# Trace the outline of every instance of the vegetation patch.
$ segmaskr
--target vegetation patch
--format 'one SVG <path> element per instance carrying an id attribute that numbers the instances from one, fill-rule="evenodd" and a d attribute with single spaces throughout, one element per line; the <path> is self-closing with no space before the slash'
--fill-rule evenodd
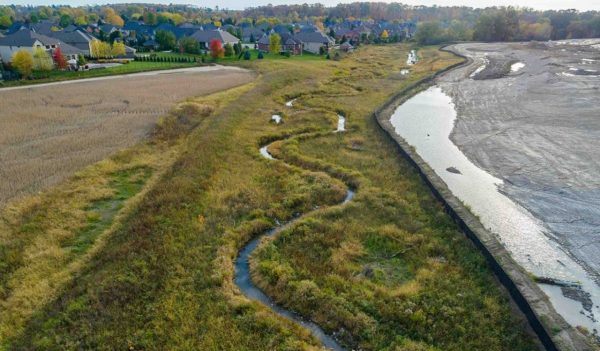
<path id="1" fill-rule="evenodd" d="M 404 80 L 391 77 L 404 68 L 409 46 L 365 46 L 340 60 L 258 60 L 244 63 L 260 72 L 258 80 L 247 89 L 219 94 L 214 112 L 202 120 L 178 146 L 177 159 L 155 183 L 145 185 L 151 188 L 118 228 L 106 238 L 104 246 L 80 270 L 77 277 L 25 319 L 22 333 L 4 339 L 8 349 L 98 349 L 317 350 L 321 346 L 305 329 L 271 313 L 268 307 L 246 299 L 233 285 L 233 263 L 239 250 L 247 241 L 281 222 L 302 218 L 261 247 L 252 261 L 254 280 L 279 303 L 303 314 L 340 338 L 345 345 L 366 350 L 530 350 L 534 348 L 521 320 L 512 313 L 509 302 L 476 249 L 466 240 L 408 163 L 398 155 L 393 144 L 378 128 L 371 113 L 393 93 L 459 60 L 432 47 L 419 50 L 421 60 Z M 355 199 L 344 206 L 333 206 L 342 200 L 348 184 L 358 189 Z M 337 110 L 345 113 L 347 133 L 335 133 Z M 257 148 L 276 141 L 268 149 L 281 160 L 268 160 L 260 156 Z M 273 111 L 286 111 L 285 124 L 268 123 Z M 292 109 L 282 105 L 289 96 L 298 97 Z M 169 146 L 170 142 L 156 141 L 156 145 Z M 359 145 L 360 151 L 347 146 Z"/>

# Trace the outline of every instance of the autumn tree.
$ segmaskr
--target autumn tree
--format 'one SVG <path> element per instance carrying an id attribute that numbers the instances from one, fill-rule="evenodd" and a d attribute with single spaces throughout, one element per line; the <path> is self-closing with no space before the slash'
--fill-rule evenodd
<path id="1" fill-rule="evenodd" d="M 389 38 L 389 32 L 388 34 L 387 30 L 383 30 L 383 32 L 381 34 L 381 38 L 383 41 L 387 41 Z"/>
<path id="2" fill-rule="evenodd" d="M 112 46 L 111 54 L 116 57 L 120 56 L 124 56 L 126 53 L 126 48 L 123 42 L 114 42 Z"/>
<path id="3" fill-rule="evenodd" d="M 96 58 L 103 58 L 110 57 L 112 54 L 112 49 L 109 43 L 97 40 L 93 40 L 91 44 L 91 55 Z"/>
<path id="4" fill-rule="evenodd" d="M 45 49 L 40 47 L 35 47 L 33 53 L 33 68 L 35 71 L 48 72 L 52 70 L 54 65 L 52 59 L 48 53 Z"/>
<path id="5" fill-rule="evenodd" d="M 58 47 L 54 50 L 53 57 L 54 61 L 58 69 L 63 70 L 67 68 L 67 64 L 66 60 L 61 51 L 60 47 Z"/>
<path id="6" fill-rule="evenodd" d="M 124 26 L 124 20 L 116 13 L 114 9 L 108 7 L 104 9 L 104 17 L 105 21 L 116 26 L 120 27 Z"/>
<path id="7" fill-rule="evenodd" d="M 213 59 L 213 60 L 217 60 L 218 58 L 222 58 L 224 55 L 224 49 L 223 49 L 221 41 L 217 39 L 212 39 L 209 45 L 210 50 L 210 54 Z"/>
<path id="8" fill-rule="evenodd" d="M 30 52 L 26 50 L 19 50 L 12 55 L 11 62 L 12 66 L 20 73 L 23 78 L 27 78 L 31 75 L 33 68 L 33 58 Z"/>
<path id="9" fill-rule="evenodd" d="M 276 54 L 280 52 L 281 50 L 281 37 L 277 34 L 271 34 L 269 38 L 269 51 Z"/>

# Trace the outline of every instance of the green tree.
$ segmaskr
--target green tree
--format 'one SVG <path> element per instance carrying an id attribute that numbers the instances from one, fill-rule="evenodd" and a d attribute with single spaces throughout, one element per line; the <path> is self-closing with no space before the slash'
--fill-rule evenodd
<path id="1" fill-rule="evenodd" d="M 182 37 L 184 38 L 180 39 L 179 44 L 181 50 L 186 53 L 194 54 L 198 54 L 200 51 L 200 47 L 199 42 L 192 38 L 188 37 Z"/>
<path id="2" fill-rule="evenodd" d="M 233 55 L 234 53 L 234 51 L 232 45 L 229 43 L 228 43 L 224 45 L 224 55 L 225 57 L 229 57 Z"/>
<path id="3" fill-rule="evenodd" d="M 82 66 L 86 64 L 86 60 L 83 54 L 78 54 L 77 63 L 80 66 Z"/>
<path id="4" fill-rule="evenodd" d="M 11 59 L 11 63 L 14 68 L 20 73 L 23 78 L 27 78 L 31 75 L 33 68 L 33 58 L 30 52 L 26 50 L 19 50 L 12 55 Z"/>
<path id="5" fill-rule="evenodd" d="M 174 34 L 172 32 L 163 30 L 159 30 L 156 34 L 156 41 L 159 45 L 161 50 L 171 50 L 175 48 L 176 44 L 176 38 Z"/>
<path id="6" fill-rule="evenodd" d="M 509 41 L 514 40 L 518 37 L 519 27 L 518 15 L 515 9 L 510 7 L 492 11 L 483 14 L 479 17 L 477 23 L 475 24 L 473 36 L 475 40 L 488 42 L 493 41 Z"/>
<path id="7" fill-rule="evenodd" d="M 277 34 L 271 34 L 269 38 L 269 51 L 276 54 L 280 52 L 281 50 L 281 37 Z"/>
<path id="8" fill-rule="evenodd" d="M 7 28 L 11 26 L 12 24 L 12 20 L 10 16 L 6 15 L 0 15 L 0 28 Z"/>
<path id="9" fill-rule="evenodd" d="M 69 15 L 65 14 L 63 14 L 60 16 L 59 23 L 60 27 L 65 28 L 71 24 L 73 23 L 72 19 Z"/>
<path id="10" fill-rule="evenodd" d="M 421 45 L 433 45 L 438 44 L 446 40 L 444 33 L 438 22 L 420 22 L 417 28 L 417 31 L 415 35 L 415 40 Z"/>

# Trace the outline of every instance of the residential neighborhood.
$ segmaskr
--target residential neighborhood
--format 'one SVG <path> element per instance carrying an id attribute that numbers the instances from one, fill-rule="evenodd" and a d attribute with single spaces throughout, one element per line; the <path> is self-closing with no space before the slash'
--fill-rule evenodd
<path id="1" fill-rule="evenodd" d="M 3 29 L 0 25 L 0 75 L 4 79 L 33 77 L 30 72 L 38 71 L 39 67 L 19 69 L 21 63 L 12 64 L 16 53 L 22 51 L 28 52 L 33 57 L 43 55 L 42 51 L 54 61 L 54 68 L 70 71 L 105 68 L 135 60 L 146 61 L 160 61 L 165 60 L 190 61 L 190 56 L 178 58 L 180 54 L 197 55 L 193 62 L 216 60 L 221 56 L 251 59 L 253 55 L 260 58 L 269 53 L 287 56 L 318 55 L 329 58 L 332 51 L 348 54 L 361 44 L 399 42 L 413 37 L 417 27 L 415 21 L 360 20 L 352 18 L 334 21 L 304 18 L 300 20 L 287 21 L 268 19 L 238 20 L 222 16 L 214 16 L 207 20 L 186 20 L 178 14 L 150 8 L 143 8 L 143 15 L 134 16 L 120 15 L 111 8 L 104 8 L 99 16 L 95 13 L 74 19 L 62 12 L 41 20 L 38 13 L 30 13 L 15 19 Z M 220 47 L 224 49 L 222 54 L 211 55 L 211 42 L 218 42 Z M 64 59 L 67 65 L 60 65 L 55 61 Z M 171 53 L 166 60 L 163 53 Z"/>

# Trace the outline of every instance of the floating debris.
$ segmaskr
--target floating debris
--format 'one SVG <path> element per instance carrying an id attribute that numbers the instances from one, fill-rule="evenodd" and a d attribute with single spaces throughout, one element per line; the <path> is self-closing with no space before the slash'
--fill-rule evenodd
<path id="1" fill-rule="evenodd" d="M 282 121 L 282 117 L 279 115 L 273 115 L 271 119 L 271 120 L 277 124 L 280 124 Z"/>
<path id="2" fill-rule="evenodd" d="M 404 69 L 400 71 L 400 74 L 404 76 L 405 75 L 407 75 L 411 72 L 407 69 Z"/>
<path id="3" fill-rule="evenodd" d="M 293 99 L 288 101 L 285 104 L 286 107 L 293 107 L 293 103 L 298 99 L 296 98 Z"/>
<path id="4" fill-rule="evenodd" d="M 458 174 L 462 174 L 457 168 L 453 167 L 448 167 L 446 170 L 451 173 Z"/>

